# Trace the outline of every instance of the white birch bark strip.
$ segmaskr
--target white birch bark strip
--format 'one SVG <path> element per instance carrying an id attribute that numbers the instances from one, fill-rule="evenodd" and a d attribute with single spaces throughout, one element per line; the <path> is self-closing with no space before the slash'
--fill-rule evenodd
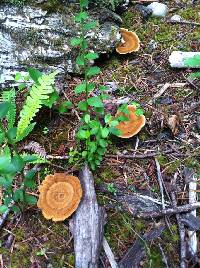
<path id="1" fill-rule="evenodd" d="M 200 52 L 189 52 L 177 51 L 173 51 L 169 57 L 170 66 L 173 68 L 200 68 L 200 63 L 199 61 L 199 65 L 191 67 L 189 67 L 185 64 L 185 60 L 189 58 L 191 58 L 197 55 L 200 56 Z"/>

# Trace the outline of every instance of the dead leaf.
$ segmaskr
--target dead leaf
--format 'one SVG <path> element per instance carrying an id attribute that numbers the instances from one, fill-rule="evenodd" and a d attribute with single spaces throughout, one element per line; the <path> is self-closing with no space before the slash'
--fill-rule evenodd
<path id="1" fill-rule="evenodd" d="M 169 117 L 168 121 L 168 125 L 171 130 L 174 136 L 175 135 L 178 133 L 179 120 L 179 117 L 176 115 L 171 115 L 173 116 Z"/>

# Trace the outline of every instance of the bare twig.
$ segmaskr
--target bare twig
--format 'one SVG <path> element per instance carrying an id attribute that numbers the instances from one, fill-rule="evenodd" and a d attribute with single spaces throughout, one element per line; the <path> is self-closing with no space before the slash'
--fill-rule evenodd
<path id="1" fill-rule="evenodd" d="M 168 23 L 175 24 L 189 25 L 194 26 L 200 26 L 200 23 L 189 21 L 183 21 L 185 20 L 177 21 L 170 21 L 172 20 L 168 21 Z"/>
<path id="2" fill-rule="evenodd" d="M 120 153 L 115 155 L 111 155 L 109 154 L 104 157 L 109 158 L 117 158 L 134 159 L 140 159 L 149 158 L 153 158 L 157 156 L 162 154 L 163 155 L 168 155 L 168 154 L 172 155 L 176 157 L 186 156 L 186 154 L 174 152 L 174 150 L 167 150 L 165 151 L 160 151 L 159 153 L 159 151 L 151 153 L 146 153 L 138 155 L 130 154 L 122 154 Z"/>
<path id="3" fill-rule="evenodd" d="M 156 157 L 155 159 L 156 166 L 157 172 L 157 177 L 160 189 L 161 196 L 162 208 L 164 211 L 165 207 L 164 193 L 163 186 L 163 181 L 161 172 L 160 165 Z"/>
<path id="4" fill-rule="evenodd" d="M 0 230 L 2 228 L 9 214 L 10 210 L 8 210 L 4 213 L 3 214 L 0 219 Z"/>
<path id="5" fill-rule="evenodd" d="M 172 208 L 167 208 L 164 210 L 159 211 L 155 211 L 141 212 L 138 216 L 142 218 L 154 218 L 161 217 L 166 215 L 170 215 L 183 213 L 191 211 L 195 209 L 200 208 L 200 202 L 195 202 L 197 203 L 189 204 L 188 204 Z"/>
<path id="6" fill-rule="evenodd" d="M 165 83 L 161 88 L 153 97 L 149 102 L 149 104 L 151 104 L 158 98 L 169 88 L 170 88 L 171 84 L 169 83 Z"/>
<path id="7" fill-rule="evenodd" d="M 162 246 L 161 246 L 159 242 L 159 246 L 162 256 L 163 263 L 164 263 L 166 268 L 170 268 L 169 267 L 167 260 L 167 259 L 163 250 Z"/>
<path id="8" fill-rule="evenodd" d="M 181 221 L 180 215 L 178 214 L 176 214 L 176 217 L 179 230 L 180 242 L 180 268 L 186 268 L 185 257 L 186 259 L 186 250 L 185 233 L 185 229 L 184 225 Z M 173 191 L 171 194 L 172 199 L 172 203 L 174 207 L 177 207 L 177 203 L 175 194 Z M 174 178 L 173 184 L 175 185 L 178 173 L 175 173 Z"/>
<path id="9" fill-rule="evenodd" d="M 118 265 L 116 261 L 115 260 L 114 254 L 113 253 L 105 237 L 103 239 L 103 244 L 102 242 L 103 248 L 110 263 L 111 267 L 112 268 L 118 268 Z"/>

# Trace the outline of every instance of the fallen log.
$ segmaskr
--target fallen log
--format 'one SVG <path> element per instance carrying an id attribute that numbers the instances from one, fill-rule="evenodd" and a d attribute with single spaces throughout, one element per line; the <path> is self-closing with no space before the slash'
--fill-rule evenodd
<path id="1" fill-rule="evenodd" d="M 161 226 L 159 227 L 154 229 L 147 233 L 142 236 L 140 236 L 130 248 L 122 259 L 119 263 L 119 268 L 138 268 L 139 266 L 140 261 L 142 260 L 145 255 L 145 253 L 148 249 L 147 242 L 151 241 L 154 239 L 155 239 L 160 236 L 165 229 L 165 226 Z"/>
<path id="2" fill-rule="evenodd" d="M 83 190 L 83 197 L 81 202 L 79 206 L 70 223 L 70 229 L 73 235 L 74 239 L 75 263 L 75 268 L 99 268 L 99 259 L 100 251 L 102 247 L 104 222 L 105 213 L 103 208 L 99 207 L 97 200 L 95 191 L 94 186 L 94 180 L 92 174 L 87 166 L 84 166 L 81 170 L 79 176 Z"/>

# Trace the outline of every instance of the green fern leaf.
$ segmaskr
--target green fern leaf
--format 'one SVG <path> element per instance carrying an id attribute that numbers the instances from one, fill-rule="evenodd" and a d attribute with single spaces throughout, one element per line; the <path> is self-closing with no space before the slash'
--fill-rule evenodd
<path id="1" fill-rule="evenodd" d="M 20 113 L 20 119 L 18 123 L 17 130 L 17 138 L 16 136 L 17 141 L 21 140 L 28 135 L 33 128 L 33 125 L 29 128 L 28 128 L 35 116 L 42 106 L 42 101 L 48 99 L 50 94 L 55 91 L 53 86 L 57 72 L 53 72 L 53 73 L 46 75 L 42 75 L 42 76 L 38 78 L 38 83 L 33 85 L 30 91 L 30 93 L 26 100 L 24 105 Z"/>
<path id="2" fill-rule="evenodd" d="M 15 89 L 10 89 L 12 90 L 7 90 L 2 92 L 2 100 L 6 102 L 9 102 L 10 104 L 9 110 L 6 116 L 8 124 L 8 129 L 12 128 L 14 126 L 16 118 L 16 94 Z"/>

